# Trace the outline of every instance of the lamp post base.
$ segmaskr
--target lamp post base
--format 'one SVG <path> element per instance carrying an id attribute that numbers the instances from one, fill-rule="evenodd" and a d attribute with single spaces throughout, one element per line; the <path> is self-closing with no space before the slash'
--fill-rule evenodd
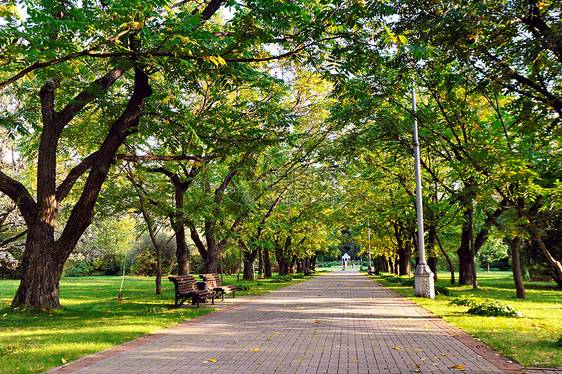
<path id="1" fill-rule="evenodd" d="M 433 299 L 435 298 L 434 275 L 433 273 L 427 264 L 419 264 L 416 268 L 414 273 L 415 287 L 415 296 L 420 297 Z"/>

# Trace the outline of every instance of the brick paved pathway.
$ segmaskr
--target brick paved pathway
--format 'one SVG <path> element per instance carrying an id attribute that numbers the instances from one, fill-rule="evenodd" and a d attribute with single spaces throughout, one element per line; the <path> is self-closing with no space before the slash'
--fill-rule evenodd
<path id="1" fill-rule="evenodd" d="M 64 367 L 51 370 L 52 374 L 73 373 L 144 373 L 148 374 L 169 373 L 356 373 L 506 373 L 547 372 L 543 371 L 523 371 L 482 344 L 430 314 L 426 310 L 388 290 L 355 271 L 337 271 L 248 300 L 133 342 L 93 355 Z"/>

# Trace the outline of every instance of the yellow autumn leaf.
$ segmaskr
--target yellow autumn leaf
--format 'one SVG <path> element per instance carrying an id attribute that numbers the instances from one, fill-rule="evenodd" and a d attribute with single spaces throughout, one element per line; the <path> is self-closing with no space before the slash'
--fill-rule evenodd
<path id="1" fill-rule="evenodd" d="M 218 63 L 219 64 L 223 66 L 226 66 L 227 64 L 223 57 L 219 56 L 216 56 L 216 59 Z"/>
<path id="2" fill-rule="evenodd" d="M 454 369 L 465 370 L 465 367 L 462 365 L 455 365 L 448 368 Z"/>
<path id="3" fill-rule="evenodd" d="M 279 334 L 279 332 L 273 332 L 273 334 Z"/>
<path id="4" fill-rule="evenodd" d="M 216 359 L 210 359 L 207 361 L 212 362 L 216 362 Z"/>
<path id="5" fill-rule="evenodd" d="M 252 351 L 254 352 L 259 352 L 259 348 L 257 348 Z"/>
<path id="6" fill-rule="evenodd" d="M 62 363 L 65 364 L 68 362 L 63 358 L 61 358 Z"/>
<path id="7" fill-rule="evenodd" d="M 399 350 L 404 348 L 398 347 L 394 347 L 395 350 Z"/>

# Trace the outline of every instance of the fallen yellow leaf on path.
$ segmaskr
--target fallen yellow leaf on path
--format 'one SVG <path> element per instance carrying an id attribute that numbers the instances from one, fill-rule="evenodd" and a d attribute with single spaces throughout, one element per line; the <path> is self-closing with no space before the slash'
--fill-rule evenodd
<path id="1" fill-rule="evenodd" d="M 448 368 L 454 369 L 465 370 L 466 368 L 462 365 L 455 365 Z"/>
<path id="2" fill-rule="evenodd" d="M 394 347 L 395 350 L 399 350 L 404 348 L 398 347 Z"/>
<path id="3" fill-rule="evenodd" d="M 252 351 L 254 352 L 259 352 L 259 348 L 257 348 Z"/>
<path id="4" fill-rule="evenodd" d="M 207 361 L 212 362 L 216 362 L 216 359 L 210 359 Z"/>

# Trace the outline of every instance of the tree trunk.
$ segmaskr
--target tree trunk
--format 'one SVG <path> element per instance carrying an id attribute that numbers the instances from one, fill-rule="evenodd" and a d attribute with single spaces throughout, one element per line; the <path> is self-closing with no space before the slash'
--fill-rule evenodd
<path id="1" fill-rule="evenodd" d="M 162 293 L 161 285 L 162 273 L 162 259 L 160 246 L 157 246 L 156 250 L 157 266 L 157 272 L 155 281 L 156 283 L 156 292 L 155 290 L 156 295 L 161 295 Z"/>
<path id="2" fill-rule="evenodd" d="M 512 265 L 512 269 L 516 291 L 516 297 L 522 299 L 526 299 L 526 293 L 523 282 L 523 278 L 521 268 L 521 259 L 520 255 L 521 245 L 521 241 L 522 241 L 520 237 L 516 237 L 513 239 L 505 238 L 511 248 Z"/>
<path id="3" fill-rule="evenodd" d="M 478 289 L 478 285 L 476 271 L 476 250 L 475 246 L 474 225 L 474 221 L 473 217 L 474 211 L 473 206 L 473 202 L 471 199 L 470 204 L 468 211 L 469 223 L 469 233 L 470 249 L 472 260 L 473 265 L 472 266 L 472 285 L 474 290 Z"/>
<path id="4" fill-rule="evenodd" d="M 245 250 L 244 255 L 244 261 L 243 280 L 253 280 L 255 279 L 254 268 L 254 263 L 256 259 L 258 254 L 258 250 L 257 249 L 253 249 L 253 250 L 248 249 L 246 245 L 244 245 Z M 239 243 L 242 243 L 241 239 Z"/>
<path id="5" fill-rule="evenodd" d="M 183 218 L 184 196 L 190 183 L 181 183 L 177 175 L 173 174 L 171 178 L 174 185 L 175 193 L 175 212 L 170 215 L 171 224 L 175 233 L 176 245 L 176 257 L 178 265 L 178 275 L 186 275 L 190 273 L 189 258 L 189 250 L 186 241 L 185 224 Z"/>
<path id="6" fill-rule="evenodd" d="M 275 244 L 275 253 L 279 266 L 279 275 L 286 275 L 290 273 L 291 259 L 289 255 L 289 250 L 292 240 L 292 236 L 288 236 L 285 240 L 284 245 L 280 244 L 276 239 Z"/>
<path id="7" fill-rule="evenodd" d="M 461 244 L 457 252 L 459 259 L 459 285 L 473 285 L 473 278 L 472 280 L 474 265 L 474 258 L 472 254 L 470 242 L 470 233 L 468 217 L 467 218 L 468 212 L 467 210 L 465 213 L 465 221 L 463 225 L 461 239 Z"/>
<path id="8" fill-rule="evenodd" d="M 398 251 L 399 275 L 411 275 L 411 264 L 412 248 L 410 240 L 405 240 L 401 249 Z"/>
<path id="9" fill-rule="evenodd" d="M 261 247 L 259 247 L 258 250 L 258 278 L 263 278 L 264 270 L 263 251 Z"/>
<path id="10" fill-rule="evenodd" d="M 176 243 L 176 257 L 178 265 L 178 275 L 185 275 L 189 274 L 190 270 L 189 257 L 189 250 L 186 241 L 185 229 L 183 224 L 175 231 Z"/>
<path id="11" fill-rule="evenodd" d="M 296 260 L 296 271 L 297 273 L 301 273 L 304 272 L 304 261 L 307 259 L 303 259 L 300 261 Z"/>
<path id="12" fill-rule="evenodd" d="M 431 270 L 434 274 L 434 279 L 436 283 L 438 279 L 437 274 L 437 268 L 438 258 L 436 257 L 428 257 L 427 262 L 428 265 Z"/>
<path id="13" fill-rule="evenodd" d="M 438 278 L 437 270 L 437 266 L 438 258 L 436 248 L 437 233 L 435 225 L 430 225 L 428 232 L 428 239 L 427 244 L 428 252 L 427 250 L 428 256 L 427 263 L 434 275 L 434 281 L 437 282 Z"/>
<path id="14" fill-rule="evenodd" d="M 37 204 L 25 188 L 25 187 L 0 172 L 0 189 L 17 203 L 29 229 L 22 264 L 22 279 L 12 303 L 12 307 L 26 307 L 59 308 L 59 284 L 63 266 L 83 233 L 91 223 L 95 210 L 96 200 L 114 161 L 115 154 L 128 135 L 134 132 L 139 122 L 139 114 L 145 98 L 151 95 L 152 91 L 148 83 L 148 77 L 141 69 L 135 68 L 135 81 L 133 93 L 120 117 L 112 123 L 106 136 L 98 150 L 72 169 L 62 183 L 56 188 L 56 160 L 58 141 L 61 133 L 66 126 L 82 108 L 113 84 L 128 68 L 118 68 L 99 79 L 87 90 L 79 94 L 75 101 L 58 112 L 54 110 L 54 91 L 57 86 L 50 79 L 40 92 L 43 121 L 43 127 L 38 151 L 37 174 Z M 74 206 L 58 239 L 54 241 L 54 230 L 59 206 L 70 191 L 77 179 L 90 169 L 84 185 L 80 197 Z"/>
<path id="15" fill-rule="evenodd" d="M 30 229 L 27 237 L 25 250 L 23 255 L 21 281 L 18 289 L 12 303 L 12 307 L 27 307 L 60 308 L 59 297 L 59 282 L 61 277 L 64 264 L 67 258 L 56 254 L 54 242 L 51 235 L 51 228 L 41 229 L 37 225 Z"/>
<path id="16" fill-rule="evenodd" d="M 206 273 L 218 273 L 218 244 L 214 236 L 215 223 L 211 221 L 207 221 L 205 224 L 205 235 L 207 244 L 206 249 L 205 257 L 203 259 Z"/>
<path id="17" fill-rule="evenodd" d="M 214 245 L 212 246 L 208 246 L 207 249 L 207 256 L 205 260 L 204 259 L 205 271 L 207 273 L 218 273 L 218 251 L 216 247 L 218 246 Z"/>
<path id="18" fill-rule="evenodd" d="M 254 266 L 253 267 L 254 262 L 245 259 L 244 262 L 243 276 L 243 280 L 253 280 L 255 279 Z"/>
<path id="19" fill-rule="evenodd" d="M 271 278 L 272 276 L 272 267 L 271 262 L 270 253 L 268 248 L 264 248 L 263 251 L 264 251 L 263 255 L 264 259 L 264 268 L 265 278 Z"/>

